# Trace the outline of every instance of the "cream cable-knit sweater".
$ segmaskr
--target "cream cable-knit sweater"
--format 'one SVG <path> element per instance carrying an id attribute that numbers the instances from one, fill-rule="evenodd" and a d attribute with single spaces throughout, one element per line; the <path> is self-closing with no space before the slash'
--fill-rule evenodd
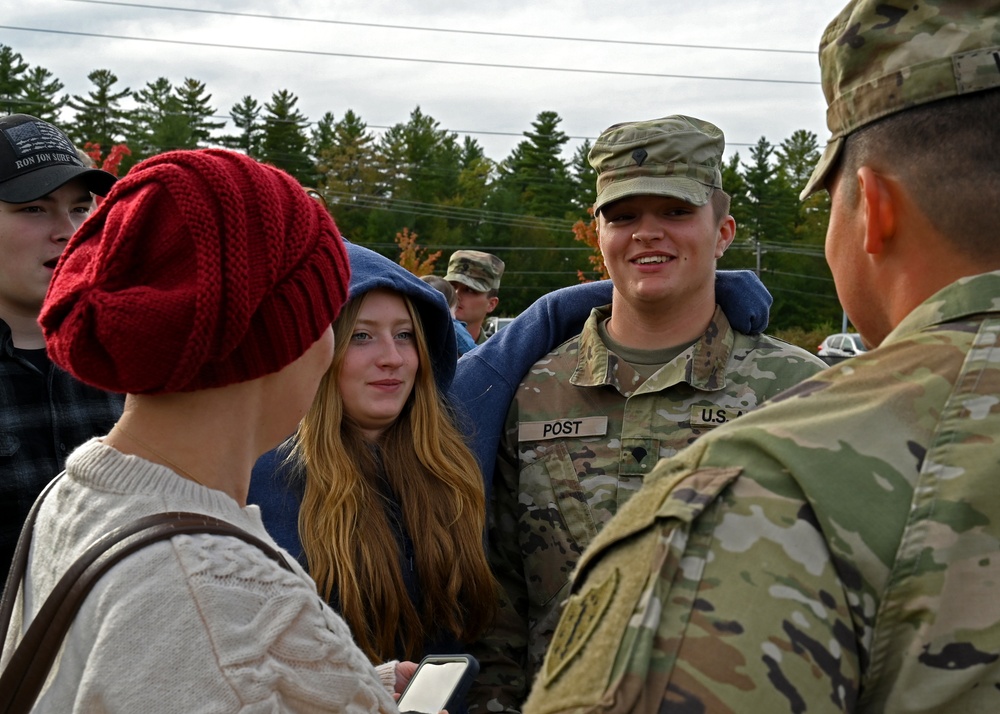
<path id="1" fill-rule="evenodd" d="M 392 665 L 373 668 L 353 641 L 346 623 L 320 600 L 312 581 L 291 558 L 296 574 L 285 571 L 257 549 L 231 536 L 185 535 L 147 547 L 118 564 L 98 582 L 78 613 L 35 712 L 396 712 L 396 707 L 380 676 L 392 682 Z M 20 637 L 22 613 L 29 622 L 57 580 L 90 543 L 113 528 L 140 517 L 163 511 L 193 511 L 219 517 L 273 544 L 254 505 L 242 508 L 227 495 L 183 479 L 168 469 L 135 456 L 125 455 L 95 439 L 84 444 L 67 459 L 66 475 L 45 500 L 35 531 L 26 580 L 2 656 L 6 663 L 14 639 Z"/>

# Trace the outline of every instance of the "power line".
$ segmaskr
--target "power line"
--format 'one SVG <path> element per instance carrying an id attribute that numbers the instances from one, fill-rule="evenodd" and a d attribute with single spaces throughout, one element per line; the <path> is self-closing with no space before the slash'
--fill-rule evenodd
<path id="1" fill-rule="evenodd" d="M 0 29 L 27 32 L 35 32 L 62 35 L 143 42 L 222 49 L 230 49 L 303 55 L 430 64 L 477 67 L 481 68 L 557 72 L 581 74 L 700 80 L 802 85 L 820 85 L 817 81 L 781 79 L 725 77 L 592 69 L 551 67 L 434 59 L 397 57 L 283 48 L 276 48 L 145 37 L 137 37 L 75 31 L 0 25 Z"/>
<path id="2" fill-rule="evenodd" d="M 532 228 L 571 233 L 573 222 L 556 219 L 538 218 L 491 212 L 484 210 L 434 204 L 393 198 L 361 195 L 344 192 L 322 190 L 323 195 L 348 198 L 344 203 L 337 202 L 332 205 L 335 213 L 338 206 L 402 213 L 410 215 L 434 218 L 442 218 L 479 224 L 487 224 L 511 227 Z"/>
<path id="3" fill-rule="evenodd" d="M 827 294 L 803 291 L 790 288 L 783 287 L 779 285 L 766 285 L 766 288 L 771 292 L 777 292 L 788 293 L 822 299 L 832 301 L 837 301 L 838 299 L 836 295 L 832 296 Z"/>
<path id="4" fill-rule="evenodd" d="M 798 273 L 792 273 L 771 269 L 767 269 L 767 274 L 807 279 L 813 281 L 821 281 L 830 283 L 834 283 L 834 278 L 820 275 L 810 275 Z"/>
<path id="5" fill-rule="evenodd" d="M 469 129 L 452 129 L 441 127 L 440 131 L 462 136 L 501 136 L 526 138 L 524 131 L 520 132 L 500 131 Z M 27 105 L 43 105 L 41 101 L 33 101 L 23 98 L 4 96 L 0 98 L 0 103 Z M 232 114 L 213 114 L 205 116 L 206 120 L 214 119 L 228 122 L 232 121 Z M 754 147 L 757 143 L 726 141 L 727 147 Z M 366 129 L 372 129 L 384 131 L 394 128 L 395 126 L 370 124 L 365 123 Z M 570 140 L 597 140 L 595 136 L 565 135 Z M 311 127 L 317 125 L 319 120 L 310 120 L 306 118 L 302 128 Z M 165 112 L 166 116 L 189 116 L 181 112 Z M 72 2 L 86 2 L 91 0 L 66 0 Z M 130 98 L 134 99 L 135 91 L 130 91 Z M 280 123 L 284 121 L 293 123 L 289 120 L 271 120 Z"/>
<path id="6" fill-rule="evenodd" d="M 213 10 L 120 2 L 109 0 L 67 0 L 81 3 L 182 12 L 262 19 L 389 29 L 484 36 L 561 41 L 689 49 L 796 54 L 815 56 L 817 50 L 802 50 L 770 48 L 707 45 L 575 37 L 541 35 L 420 26 L 412 26 L 288 16 L 244 12 Z"/>
<path id="7" fill-rule="evenodd" d="M 563 252 L 578 252 L 585 251 L 589 253 L 594 250 L 587 246 L 513 246 L 509 245 L 501 246 L 495 246 L 475 244 L 475 249 L 496 254 L 530 251 Z M 418 248 L 430 251 L 448 251 L 455 250 L 465 247 L 471 247 L 466 243 L 460 244 L 418 244 Z M 398 245 L 394 243 L 373 242 L 365 243 L 365 247 L 374 248 L 398 249 Z M 575 274 L 575 271 L 558 271 L 551 274 Z"/>
<path id="8" fill-rule="evenodd" d="M 801 245 L 797 246 L 792 244 L 770 243 L 762 241 L 760 245 L 763 250 L 767 252 L 775 252 L 789 254 L 793 254 L 821 258 L 825 257 L 824 248 L 817 246 Z"/>

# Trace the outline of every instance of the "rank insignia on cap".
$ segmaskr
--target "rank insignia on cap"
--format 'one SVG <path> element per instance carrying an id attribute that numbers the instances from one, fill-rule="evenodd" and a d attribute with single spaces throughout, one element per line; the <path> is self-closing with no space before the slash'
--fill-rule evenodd
<path id="1" fill-rule="evenodd" d="M 637 165 L 641 166 L 648 156 L 648 152 L 643 148 L 633 151 L 632 156 Z"/>
<path id="2" fill-rule="evenodd" d="M 544 674 L 546 685 L 559 675 L 580 651 L 596 629 L 614 596 L 619 582 L 619 574 L 616 568 L 604 582 L 582 593 L 571 596 L 567 601 L 546 657 Z"/>

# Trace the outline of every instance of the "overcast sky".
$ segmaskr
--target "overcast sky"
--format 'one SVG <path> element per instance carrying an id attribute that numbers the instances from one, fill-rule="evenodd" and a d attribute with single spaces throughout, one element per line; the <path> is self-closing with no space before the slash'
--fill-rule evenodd
<path id="1" fill-rule="evenodd" d="M 47 67 L 73 95 L 89 92 L 88 72 L 107 68 L 119 76 L 119 87 L 136 90 L 162 75 L 177 84 L 188 76 L 205 82 L 220 116 L 248 93 L 263 104 L 276 90 L 287 89 L 299 96 L 299 109 L 313 122 L 330 110 L 338 119 L 351 108 L 374 130 L 405 121 L 417 104 L 445 129 L 476 137 L 491 159 L 504 159 L 540 111 L 553 110 L 562 117 L 561 129 L 571 137 L 566 154 L 611 124 L 678 113 L 708 119 L 724 129 L 730 149 L 748 160 L 748 147 L 763 136 L 776 145 L 800 128 L 816 133 L 822 147 L 828 136 L 816 53 L 821 32 L 847 0 L 636 0 L 614 3 L 595 0 L 430 0 L 407 2 L 384 0 L 227 0 L 7 0 L 0 24 L 0 42 L 18 51 L 29 64 Z M 233 12 L 267 17 L 240 17 Z"/>

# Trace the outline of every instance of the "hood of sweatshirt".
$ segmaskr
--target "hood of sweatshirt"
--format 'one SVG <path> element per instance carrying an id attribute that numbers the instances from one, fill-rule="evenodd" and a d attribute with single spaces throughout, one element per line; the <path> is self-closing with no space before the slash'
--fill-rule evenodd
<path id="1" fill-rule="evenodd" d="M 399 265 L 378 253 L 362 246 L 345 241 L 351 269 L 349 299 L 353 300 L 374 289 L 380 288 L 393 290 L 410 298 L 419 314 L 427 340 L 433 372 L 438 389 L 442 394 L 447 394 L 455 374 L 457 351 L 453 320 L 445 298 L 440 292 Z"/>

